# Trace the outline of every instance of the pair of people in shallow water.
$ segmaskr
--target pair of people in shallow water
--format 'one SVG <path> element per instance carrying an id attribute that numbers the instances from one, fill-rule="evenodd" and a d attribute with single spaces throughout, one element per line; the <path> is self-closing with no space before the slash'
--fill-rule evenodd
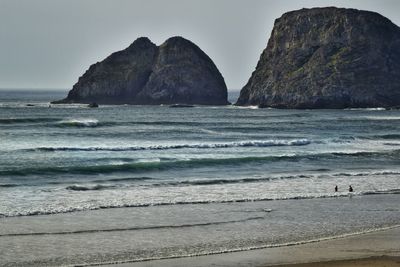
<path id="1" fill-rule="evenodd" d="M 349 192 L 353 192 L 354 191 L 351 185 L 349 187 Z M 336 184 L 335 188 L 335 192 L 338 192 L 338 187 Z"/>

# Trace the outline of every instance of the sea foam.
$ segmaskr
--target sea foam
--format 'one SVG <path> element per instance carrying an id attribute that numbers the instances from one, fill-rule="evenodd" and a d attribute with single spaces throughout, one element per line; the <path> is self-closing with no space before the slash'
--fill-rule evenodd
<path id="1" fill-rule="evenodd" d="M 242 147 L 261 147 L 284 146 L 303 146 L 308 145 L 312 143 L 312 141 L 305 139 L 295 139 L 293 140 L 272 140 L 256 141 L 258 140 L 250 141 L 231 142 L 223 143 L 210 143 L 188 144 L 179 144 L 161 145 L 139 146 L 113 147 L 40 147 L 27 150 L 48 151 L 126 151 L 149 150 L 158 150 L 181 149 L 189 148 L 198 149 L 227 148 Z"/>
<path id="2" fill-rule="evenodd" d="M 62 120 L 57 123 L 58 125 L 62 126 L 83 127 L 93 127 L 97 126 L 99 122 L 97 119 L 85 118 L 82 118 L 78 119 L 68 119 Z"/>

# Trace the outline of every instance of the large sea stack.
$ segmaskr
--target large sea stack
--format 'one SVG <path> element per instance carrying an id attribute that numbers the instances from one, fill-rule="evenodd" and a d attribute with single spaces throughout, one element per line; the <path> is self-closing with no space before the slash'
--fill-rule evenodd
<path id="1" fill-rule="evenodd" d="M 384 17 L 376 13 L 351 9 L 330 7 L 322 8 L 303 9 L 287 13 L 275 21 L 274 27 L 267 47 L 263 52 L 255 70 L 248 82 L 242 90 L 237 105 L 258 105 L 262 107 L 289 108 L 353 108 L 386 107 L 400 106 L 400 28 Z"/>
<path id="2" fill-rule="evenodd" d="M 56 104 L 65 103 L 90 103 L 95 102 L 101 104 L 132 104 L 145 105 L 176 104 L 227 105 L 227 88 L 222 76 L 213 62 L 200 48 L 193 43 L 181 37 L 172 37 L 160 46 L 156 46 L 148 38 L 142 37 L 133 42 L 129 47 L 124 50 L 114 53 L 101 62 L 92 65 L 73 87 L 65 99 L 52 102 Z"/>

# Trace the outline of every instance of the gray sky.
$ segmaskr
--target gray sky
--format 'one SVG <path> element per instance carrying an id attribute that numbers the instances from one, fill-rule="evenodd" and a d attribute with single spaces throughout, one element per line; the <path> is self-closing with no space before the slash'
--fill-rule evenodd
<path id="1" fill-rule="evenodd" d="M 125 48 L 137 38 L 141 36 L 146 36 L 159 45 L 169 37 L 179 35 L 191 40 L 211 57 L 225 78 L 228 88 L 239 89 L 246 83 L 255 67 L 262 51 L 266 46 L 275 19 L 279 17 L 285 12 L 306 7 L 327 6 L 350 7 L 378 12 L 392 20 L 395 24 L 400 25 L 400 1 L 396 0 L 302 0 L 192 0 L 25 0 L 0 0 L 0 88 L 58 88 L 69 89 L 92 63 L 102 60 L 111 53 Z"/>

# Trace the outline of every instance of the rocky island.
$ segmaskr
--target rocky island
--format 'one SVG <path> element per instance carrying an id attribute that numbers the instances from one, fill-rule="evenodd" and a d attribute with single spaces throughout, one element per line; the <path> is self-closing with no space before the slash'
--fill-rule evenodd
<path id="1" fill-rule="evenodd" d="M 388 19 L 376 13 L 351 9 L 328 7 L 322 8 L 303 9 L 286 13 L 280 18 L 275 21 L 273 30 L 267 46 L 261 56 L 256 68 L 248 82 L 242 90 L 236 105 L 258 105 L 262 107 L 287 108 L 344 108 L 393 107 L 400 106 L 400 28 L 394 24 Z"/>
<path id="2" fill-rule="evenodd" d="M 66 98 L 61 100 L 52 102 L 53 104 L 74 103 L 123 104 L 151 105 L 168 104 L 175 104 L 224 105 L 228 104 L 227 97 L 227 87 L 221 74 L 210 58 L 195 44 L 181 37 L 172 37 L 159 46 L 155 45 L 148 38 L 142 37 L 136 40 L 126 49 L 112 54 L 104 60 L 90 66 L 90 67 L 73 87 Z"/>

